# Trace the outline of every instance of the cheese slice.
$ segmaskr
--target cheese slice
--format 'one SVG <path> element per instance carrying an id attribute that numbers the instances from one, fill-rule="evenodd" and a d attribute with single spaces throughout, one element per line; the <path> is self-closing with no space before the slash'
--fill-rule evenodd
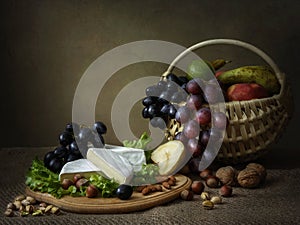
<path id="1" fill-rule="evenodd" d="M 144 150 L 140 149 L 124 147 L 123 146 L 109 145 L 105 145 L 105 148 L 117 153 L 123 157 L 127 159 L 132 166 L 134 171 L 136 172 L 141 170 L 143 165 L 146 164 L 146 158 L 144 152 Z"/>
<path id="2" fill-rule="evenodd" d="M 77 174 L 81 174 L 79 175 L 86 177 L 84 178 L 89 178 L 92 174 L 97 173 L 104 174 L 100 171 L 102 170 L 93 164 L 93 163 L 86 159 L 77 159 L 79 160 L 72 161 L 65 164 L 62 169 L 59 175 L 59 180 L 68 179 L 73 180 L 74 175 Z"/>
<path id="3" fill-rule="evenodd" d="M 87 153 L 87 159 L 91 162 L 97 167 L 101 169 L 101 173 L 102 171 L 108 178 L 113 179 L 118 182 L 118 183 L 123 184 L 129 183 L 133 175 L 133 168 L 132 166 L 126 158 L 115 152 L 108 149 L 102 148 L 90 148 Z"/>

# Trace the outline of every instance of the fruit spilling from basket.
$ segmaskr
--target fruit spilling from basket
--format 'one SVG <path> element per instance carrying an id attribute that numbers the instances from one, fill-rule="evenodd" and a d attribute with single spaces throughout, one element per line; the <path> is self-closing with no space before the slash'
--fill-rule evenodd
<path id="1" fill-rule="evenodd" d="M 185 148 L 192 155 L 191 165 L 199 163 L 209 141 L 216 142 L 223 138 L 223 134 L 230 121 L 225 110 L 212 110 L 212 106 L 235 101 L 245 101 L 257 99 L 267 98 L 279 93 L 280 89 L 280 85 L 276 76 L 271 69 L 265 66 L 244 66 L 226 71 L 220 69 L 230 61 L 218 59 L 210 63 L 200 60 L 192 61 L 187 70 L 187 76 L 178 76 L 173 73 L 164 74 L 158 83 L 145 89 L 146 96 L 141 103 L 145 106 L 142 112 L 143 118 L 149 119 L 152 126 L 164 130 L 168 140 L 179 140 L 184 144 Z"/>

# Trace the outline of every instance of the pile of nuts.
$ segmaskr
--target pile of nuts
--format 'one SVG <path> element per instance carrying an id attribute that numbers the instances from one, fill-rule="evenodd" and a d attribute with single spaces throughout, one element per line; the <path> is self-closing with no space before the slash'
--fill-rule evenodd
<path id="1" fill-rule="evenodd" d="M 18 216 L 22 216 L 22 217 L 30 215 L 35 216 L 47 215 L 52 214 L 58 215 L 60 214 L 60 210 L 59 208 L 52 205 L 41 202 L 36 201 L 36 199 L 30 196 L 20 195 L 15 198 L 13 202 L 8 203 L 6 210 L 3 214 L 8 217 Z"/>
<path id="2" fill-rule="evenodd" d="M 211 170 L 207 169 L 200 171 L 199 176 L 204 182 L 196 180 L 193 181 L 189 190 L 185 190 L 181 192 L 181 198 L 184 200 L 194 200 L 194 194 L 200 195 L 200 198 L 203 200 L 202 205 L 205 209 L 213 209 L 215 204 L 219 204 L 223 202 L 221 197 L 231 197 L 233 194 L 233 187 L 237 187 L 239 186 L 243 188 L 254 188 L 258 187 L 265 181 L 267 173 L 265 168 L 261 165 L 257 163 L 249 163 L 244 170 L 239 171 L 231 166 L 222 167 L 218 169 L 215 173 Z M 204 192 L 205 185 L 209 188 L 219 188 L 219 195 L 213 196 L 211 197 L 208 192 Z"/>
<path id="3" fill-rule="evenodd" d="M 176 177 L 174 176 L 169 176 L 166 180 L 158 184 L 153 184 L 140 186 L 136 187 L 136 191 L 139 192 L 140 192 L 144 195 L 147 195 L 154 192 L 160 192 L 164 189 L 163 188 L 167 189 L 171 189 L 171 187 L 176 185 Z"/>

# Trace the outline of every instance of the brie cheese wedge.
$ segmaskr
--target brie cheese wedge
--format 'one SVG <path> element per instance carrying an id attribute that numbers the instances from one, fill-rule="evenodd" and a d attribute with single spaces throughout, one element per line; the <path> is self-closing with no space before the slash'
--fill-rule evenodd
<path id="1" fill-rule="evenodd" d="M 104 174 L 100 171 L 102 170 L 93 164 L 93 163 L 86 159 L 77 159 L 79 160 L 72 161 L 65 164 L 62 169 L 59 175 L 59 180 L 61 181 L 64 179 L 68 179 L 73 180 L 74 175 L 77 174 L 81 174 L 79 175 L 86 177 L 84 178 L 88 178 L 92 175 L 91 174 L 97 173 Z"/>
<path id="2" fill-rule="evenodd" d="M 105 145 L 105 148 L 110 150 L 114 152 L 127 159 L 128 161 L 132 166 L 134 171 L 136 172 L 141 170 L 143 165 L 146 164 L 146 158 L 144 152 L 145 151 L 141 149 L 131 148 L 121 146 L 109 145 Z"/>
<path id="3" fill-rule="evenodd" d="M 129 183 L 133 175 L 133 168 L 132 166 L 126 158 L 115 152 L 108 149 L 102 148 L 90 148 L 87 153 L 87 159 L 91 162 L 103 172 L 108 178 L 113 179 L 117 182 L 121 184 L 124 184 Z"/>

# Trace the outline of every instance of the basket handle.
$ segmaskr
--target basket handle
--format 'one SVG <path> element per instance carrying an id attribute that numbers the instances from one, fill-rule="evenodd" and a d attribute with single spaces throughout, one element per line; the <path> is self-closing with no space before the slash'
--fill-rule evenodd
<path id="1" fill-rule="evenodd" d="M 254 46 L 248 43 L 242 41 L 231 39 L 213 39 L 211 40 L 207 40 L 193 45 L 182 52 L 172 61 L 167 70 L 164 74 L 169 74 L 173 69 L 179 60 L 188 54 L 192 51 L 197 49 L 203 47 L 211 45 L 224 44 L 234 45 L 242 47 L 248 49 L 252 51 L 262 58 L 265 62 L 267 62 L 274 72 L 280 83 L 284 83 L 282 81 L 282 74 L 278 67 L 275 63 L 266 53 Z"/>

